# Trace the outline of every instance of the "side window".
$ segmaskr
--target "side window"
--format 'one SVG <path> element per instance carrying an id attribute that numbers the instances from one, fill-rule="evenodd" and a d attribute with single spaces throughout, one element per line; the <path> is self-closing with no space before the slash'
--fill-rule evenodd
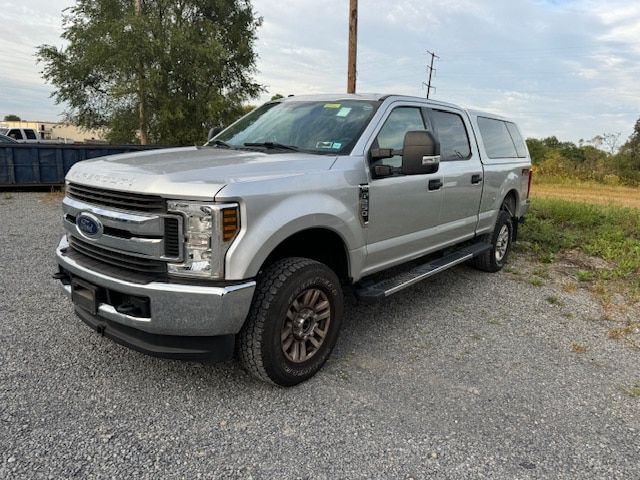
<path id="1" fill-rule="evenodd" d="M 36 140 L 37 138 L 34 131 L 35 130 L 27 129 L 25 131 L 26 138 L 30 140 Z"/>
<path id="2" fill-rule="evenodd" d="M 506 125 L 515 146 L 518 157 L 522 158 L 527 156 L 527 151 L 525 143 L 520 134 L 515 124 L 510 122 L 506 122 Z"/>
<path id="3" fill-rule="evenodd" d="M 402 149 L 405 135 L 408 131 L 425 130 L 425 126 L 420 107 L 397 107 L 391 112 L 377 136 L 373 146 L 380 148 Z M 397 155 L 391 158 L 376 160 L 375 164 L 388 165 L 394 167 L 401 167 L 401 156 Z"/>
<path id="4" fill-rule="evenodd" d="M 487 155 L 491 158 L 512 158 L 518 156 L 515 146 L 508 129 L 506 123 L 500 120 L 483 117 L 478 117 L 478 125 L 483 141 Z"/>
<path id="5" fill-rule="evenodd" d="M 471 152 L 468 135 L 462 119 L 458 114 L 437 110 L 431 110 L 430 114 L 436 135 L 440 143 L 441 157 L 441 161 L 470 159 Z"/>
<path id="6" fill-rule="evenodd" d="M 17 140 L 22 140 L 23 138 L 22 134 L 19 129 L 11 129 L 7 135 Z"/>

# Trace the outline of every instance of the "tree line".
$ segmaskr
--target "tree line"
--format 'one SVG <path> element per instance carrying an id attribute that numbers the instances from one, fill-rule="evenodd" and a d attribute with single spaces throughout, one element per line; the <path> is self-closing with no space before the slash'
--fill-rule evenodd
<path id="1" fill-rule="evenodd" d="M 211 127 L 227 124 L 241 113 L 244 105 L 263 90 L 254 80 L 256 56 L 255 50 L 256 32 L 262 20 L 255 15 L 249 0 L 77 0 L 74 6 L 64 11 L 62 36 L 66 46 L 40 45 L 35 55 L 43 67 L 42 76 L 55 87 L 53 96 L 57 103 L 66 104 L 65 120 L 88 129 L 104 128 L 111 143 L 158 143 L 166 145 L 202 144 L 204 133 Z"/>
<path id="2" fill-rule="evenodd" d="M 605 134 L 597 137 L 587 142 L 581 140 L 578 144 L 560 141 L 554 136 L 542 139 L 528 138 L 527 145 L 537 174 L 545 176 L 572 178 L 611 184 L 623 184 L 635 186 L 640 185 L 640 118 L 635 124 L 633 132 L 626 142 L 618 148 L 618 142 L 620 134 Z"/>

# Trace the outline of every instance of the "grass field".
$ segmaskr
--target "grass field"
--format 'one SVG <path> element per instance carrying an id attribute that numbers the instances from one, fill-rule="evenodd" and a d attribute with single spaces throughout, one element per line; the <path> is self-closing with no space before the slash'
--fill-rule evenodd
<path id="1" fill-rule="evenodd" d="M 640 208 L 640 188 L 614 185 L 609 185 L 566 179 L 547 179 L 543 177 L 534 177 L 531 193 L 533 198 L 550 198 L 575 201 L 601 205 L 617 205 L 625 207 Z"/>
<path id="2" fill-rule="evenodd" d="M 569 251 L 576 250 L 590 256 L 599 258 L 607 262 L 610 268 L 592 269 L 580 273 L 580 280 L 593 280 L 606 290 L 615 291 L 625 294 L 633 301 L 640 301 L 640 209 L 622 207 L 613 205 L 604 206 L 558 199 L 534 197 L 526 221 L 521 230 L 521 239 L 527 242 L 532 252 L 544 263 L 552 263 L 557 255 Z"/>

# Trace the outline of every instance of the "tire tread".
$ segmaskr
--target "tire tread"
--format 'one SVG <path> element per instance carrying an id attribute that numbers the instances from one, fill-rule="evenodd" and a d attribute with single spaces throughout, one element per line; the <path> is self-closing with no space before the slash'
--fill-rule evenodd
<path id="1" fill-rule="evenodd" d="M 262 343 L 264 327 L 267 320 L 267 313 L 275 300 L 276 294 L 283 286 L 287 279 L 294 275 L 301 269 L 320 262 L 300 257 L 292 257 L 280 260 L 268 267 L 262 274 L 258 282 L 248 317 L 237 337 L 237 350 L 240 363 L 250 374 L 261 380 L 272 384 L 276 384 L 269 376 L 265 368 L 262 357 L 263 348 Z"/>

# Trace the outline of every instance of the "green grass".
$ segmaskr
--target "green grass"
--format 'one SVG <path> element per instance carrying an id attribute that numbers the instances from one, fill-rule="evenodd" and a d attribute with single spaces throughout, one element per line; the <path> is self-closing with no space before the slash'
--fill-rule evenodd
<path id="1" fill-rule="evenodd" d="M 529 281 L 529 282 L 532 286 L 539 287 L 543 286 L 544 285 L 544 281 L 541 279 L 537 277 L 532 277 Z"/>
<path id="2" fill-rule="evenodd" d="M 621 390 L 628 395 L 633 398 L 640 398 L 640 383 L 638 383 L 632 386 L 625 386 L 621 387 Z"/>
<path id="3" fill-rule="evenodd" d="M 620 280 L 627 286 L 635 298 L 640 298 L 640 209 L 597 205 L 545 198 L 535 198 L 519 235 L 521 239 L 531 244 L 531 248 L 541 261 L 548 261 L 563 251 L 577 249 L 588 255 L 600 258 L 610 263 L 613 268 L 578 272 L 578 279 L 582 281 L 595 280 Z"/>
<path id="4" fill-rule="evenodd" d="M 563 303 L 557 296 L 551 295 L 545 298 L 548 303 L 552 305 L 556 305 L 561 306 L 563 305 Z"/>

